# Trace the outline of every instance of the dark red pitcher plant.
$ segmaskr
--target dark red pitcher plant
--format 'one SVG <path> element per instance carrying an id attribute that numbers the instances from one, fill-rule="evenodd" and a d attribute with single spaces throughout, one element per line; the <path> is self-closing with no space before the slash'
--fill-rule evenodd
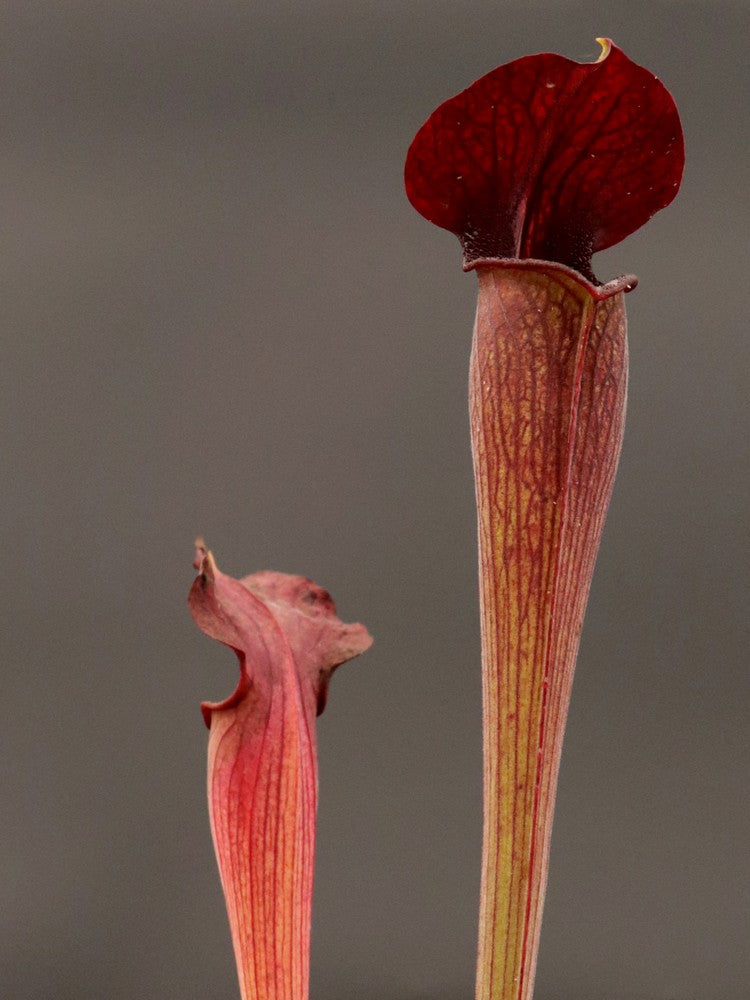
<path id="1" fill-rule="evenodd" d="M 637 284 L 631 275 L 600 284 L 592 270 L 591 256 L 623 239 L 676 197 L 685 156 L 679 118 L 671 95 L 651 72 L 635 64 L 608 40 L 601 40 L 602 52 L 596 63 L 582 64 L 552 53 L 529 56 L 499 67 L 439 107 L 418 132 L 408 152 L 405 173 L 407 195 L 415 208 L 431 222 L 456 234 L 463 248 L 464 269 L 477 271 L 478 301 L 470 365 L 469 405 L 478 517 L 483 689 L 484 823 L 477 987 L 477 1000 L 529 1000 L 532 994 L 547 874 L 554 803 L 563 736 L 585 606 L 622 443 L 627 383 L 627 348 L 624 294 Z"/>

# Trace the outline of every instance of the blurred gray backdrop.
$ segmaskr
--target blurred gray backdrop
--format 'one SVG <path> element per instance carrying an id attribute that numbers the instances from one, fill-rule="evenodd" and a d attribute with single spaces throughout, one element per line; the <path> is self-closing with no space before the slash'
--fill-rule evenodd
<path id="1" fill-rule="evenodd" d="M 644 230 L 594 261 L 600 278 L 632 270 L 642 281 L 629 300 L 632 369 L 626 443 L 585 624 L 563 764 L 537 988 L 538 1000 L 745 1000 L 749 994 L 747 562 L 748 234 L 747 5 L 714 2 L 310 2 L 5 0 L 0 17 L 2 367 L 3 620 L 0 864 L 0 996 L 5 1000 L 230 1000 L 238 992 L 204 802 L 206 736 L 197 703 L 229 694 L 236 682 L 236 659 L 198 633 L 186 612 L 194 535 L 203 532 L 227 573 L 273 568 L 308 574 L 332 591 L 344 619 L 365 621 L 377 640 L 372 652 L 338 672 L 319 728 L 321 784 L 311 996 L 331 1000 L 470 1000 L 473 990 L 481 814 L 480 693 L 474 510 L 465 395 L 476 278 L 461 273 L 459 243 L 419 218 L 402 194 L 402 162 L 413 133 L 435 106 L 495 65 L 540 50 L 593 60 L 605 34 L 666 81 L 684 117 L 688 160 L 681 196 Z"/>

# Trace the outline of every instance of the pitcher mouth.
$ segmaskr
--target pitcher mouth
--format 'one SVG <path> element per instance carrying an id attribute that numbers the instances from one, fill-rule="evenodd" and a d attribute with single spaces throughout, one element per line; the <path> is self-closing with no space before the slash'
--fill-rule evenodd
<path id="1" fill-rule="evenodd" d="M 499 258 L 476 258 L 464 264 L 464 272 L 486 270 L 499 268 L 504 269 L 528 270 L 555 274 L 566 277 L 582 287 L 595 301 L 603 301 L 621 292 L 626 293 L 632 291 L 638 284 L 637 276 L 630 274 L 619 276 L 603 284 L 599 284 L 591 281 L 574 268 L 558 262 L 525 258 L 497 257 Z"/>

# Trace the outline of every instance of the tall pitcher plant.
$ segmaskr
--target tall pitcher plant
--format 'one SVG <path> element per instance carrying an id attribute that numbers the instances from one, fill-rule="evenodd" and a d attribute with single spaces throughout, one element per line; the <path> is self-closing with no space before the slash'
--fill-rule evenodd
<path id="1" fill-rule="evenodd" d="M 584 65 L 553 54 L 530 56 L 500 67 L 439 107 L 418 132 L 407 155 L 405 174 L 407 196 L 422 216 L 457 235 L 463 247 L 464 269 L 478 273 L 478 301 L 470 364 L 469 405 L 478 519 L 483 693 L 484 819 L 477 983 L 477 1000 L 531 1000 L 546 885 L 554 804 L 564 730 L 585 606 L 622 443 L 627 385 L 627 348 L 624 294 L 637 284 L 632 275 L 601 284 L 592 273 L 591 254 L 616 244 L 673 200 L 681 181 L 684 153 L 679 119 L 672 97 L 654 75 L 632 62 L 608 40 L 602 40 L 599 61 Z"/>

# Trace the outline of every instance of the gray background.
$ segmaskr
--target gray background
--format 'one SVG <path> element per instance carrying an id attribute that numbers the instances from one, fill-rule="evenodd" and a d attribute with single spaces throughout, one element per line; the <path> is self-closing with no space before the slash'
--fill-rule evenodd
<path id="1" fill-rule="evenodd" d="M 237 679 L 234 657 L 196 632 L 186 609 L 193 536 L 203 531 L 227 572 L 272 568 L 308 573 L 331 590 L 345 619 L 365 621 L 377 639 L 372 652 L 338 673 L 320 726 L 321 791 L 311 993 L 329 1000 L 469 1000 L 473 990 L 481 804 L 479 659 L 473 502 L 465 385 L 476 279 L 461 273 L 458 243 L 413 213 L 402 191 L 403 156 L 414 132 L 434 106 L 501 62 L 546 49 L 585 61 L 598 57 L 594 36 L 605 33 L 669 84 L 683 115 L 689 161 L 679 200 L 638 234 L 594 262 L 600 278 L 634 270 L 642 284 L 628 299 L 633 365 L 626 442 L 585 626 L 562 772 L 537 992 L 540 1000 L 744 1000 L 748 995 L 748 676 L 746 656 L 748 277 L 747 6 L 717 3 L 291 2 L 56 2 L 5 0 L 0 17 L 3 553 L 0 984 L 2 1000 L 226 1000 L 238 992 L 204 804 L 205 733 L 197 703 L 228 694 Z"/>

